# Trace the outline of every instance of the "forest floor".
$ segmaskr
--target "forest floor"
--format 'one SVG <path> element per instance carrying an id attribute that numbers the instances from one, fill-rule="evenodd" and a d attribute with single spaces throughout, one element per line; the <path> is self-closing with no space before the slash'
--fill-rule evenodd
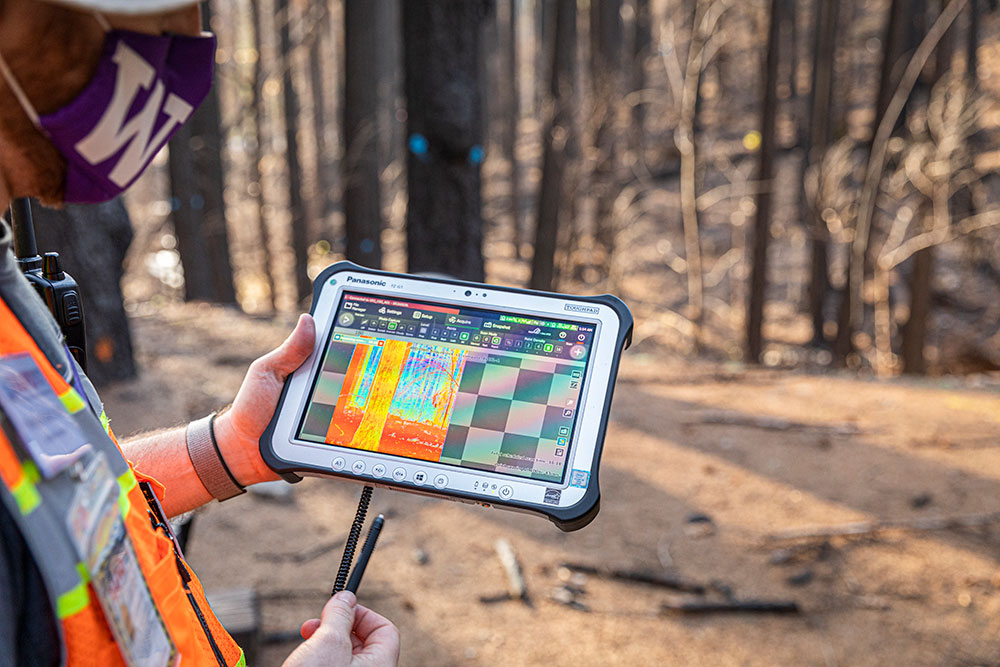
<path id="1" fill-rule="evenodd" d="M 1000 522 L 937 530 L 891 530 L 858 536 L 778 542 L 767 537 L 778 532 L 859 522 L 978 516 L 1000 510 L 1000 391 L 948 379 L 885 382 L 691 361 L 636 351 L 625 354 L 602 466 L 602 511 L 593 525 L 568 535 L 542 519 L 379 489 L 372 510 L 386 514 L 387 524 L 361 591 L 361 601 L 394 620 L 402 632 L 404 665 L 925 665 L 1000 665 Z M 209 591 L 253 586 L 261 597 L 262 629 L 273 641 L 263 646 L 256 663 L 276 666 L 296 645 L 291 639 L 302 621 L 317 614 L 330 590 L 360 486 L 309 478 L 283 499 L 253 493 L 198 513 L 187 554 Z M 253 318 L 228 309 L 199 305 L 169 305 L 132 319 L 142 373 L 140 379 L 103 390 L 108 412 L 119 435 L 185 422 L 231 400 L 250 361 L 280 342 L 294 321 Z M 801 614 L 712 613 L 697 615 L 663 612 L 663 604 L 701 598 L 667 588 L 577 575 L 569 583 L 578 606 L 557 603 L 551 592 L 567 583 L 563 562 L 649 572 L 707 586 L 707 599 L 779 599 L 797 602 Z M 480 601 L 506 591 L 506 579 L 493 548 L 499 537 L 510 541 L 523 566 L 532 604 Z"/>

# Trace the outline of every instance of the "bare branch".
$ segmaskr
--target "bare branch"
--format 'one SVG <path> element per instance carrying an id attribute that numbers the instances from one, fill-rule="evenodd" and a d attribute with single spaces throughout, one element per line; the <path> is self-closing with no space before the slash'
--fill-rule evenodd
<path id="1" fill-rule="evenodd" d="M 881 269 L 888 270 L 894 268 L 920 250 L 947 242 L 956 238 L 963 236 L 988 228 L 1000 225 L 1000 208 L 996 208 L 969 217 L 956 224 L 943 227 L 937 226 L 931 230 L 912 237 L 900 246 L 878 258 L 878 264 Z"/>
<path id="2" fill-rule="evenodd" d="M 850 301 L 852 329 L 862 322 L 863 310 L 861 294 L 865 270 L 865 258 L 870 240 L 870 232 L 880 183 L 886 164 L 889 140 L 919 75 L 937 45 L 965 6 L 968 0 L 950 0 L 913 54 L 880 121 L 874 137 L 861 196 L 861 204 L 850 256 L 849 287 L 846 296 Z"/>

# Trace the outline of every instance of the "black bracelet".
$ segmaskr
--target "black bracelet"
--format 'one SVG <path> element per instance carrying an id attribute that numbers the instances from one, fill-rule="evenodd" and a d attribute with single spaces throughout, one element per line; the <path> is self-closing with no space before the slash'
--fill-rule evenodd
<path id="1" fill-rule="evenodd" d="M 223 469 L 232 481 L 239 489 L 241 493 L 245 491 L 245 486 L 239 483 L 239 482 L 232 473 L 225 460 L 218 445 L 214 429 L 214 422 L 217 414 L 213 413 L 210 417 L 208 425 L 211 441 Z"/>

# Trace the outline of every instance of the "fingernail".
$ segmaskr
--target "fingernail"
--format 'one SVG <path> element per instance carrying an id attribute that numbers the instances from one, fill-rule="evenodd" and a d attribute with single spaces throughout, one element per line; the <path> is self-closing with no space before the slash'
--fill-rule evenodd
<path id="1" fill-rule="evenodd" d="M 347 603 L 348 607 L 354 607 L 357 602 L 356 596 L 352 592 L 348 591 L 341 591 L 336 593 L 334 597 Z"/>

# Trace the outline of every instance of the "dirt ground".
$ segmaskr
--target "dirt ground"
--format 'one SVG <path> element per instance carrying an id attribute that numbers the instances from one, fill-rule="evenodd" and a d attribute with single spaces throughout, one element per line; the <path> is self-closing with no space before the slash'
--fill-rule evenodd
<path id="1" fill-rule="evenodd" d="M 371 510 L 387 514 L 387 525 L 361 590 L 361 601 L 394 620 L 402 631 L 404 665 L 967 665 L 1000 665 L 1000 523 L 925 531 L 888 531 L 872 536 L 779 542 L 767 539 L 771 533 L 863 521 L 969 516 L 1000 511 L 1000 391 L 995 383 L 971 389 L 967 381 L 882 382 L 684 361 L 635 351 L 627 353 L 617 389 L 601 472 L 602 512 L 592 525 L 568 535 L 542 519 L 377 489 Z M 200 512 L 187 554 L 208 590 L 254 586 L 261 598 L 263 629 L 271 638 L 256 663 L 276 666 L 296 643 L 278 640 L 318 612 L 331 586 L 360 486 L 313 478 L 295 486 L 287 501 L 250 494 Z M 248 364 L 281 340 L 294 321 L 254 319 L 221 307 L 166 306 L 132 320 L 143 371 L 141 379 L 104 390 L 107 410 L 119 435 L 185 422 L 231 400 Z M 708 599 L 793 599 L 802 613 L 782 615 L 740 613 L 689 615 L 662 612 L 662 605 L 696 598 L 668 588 L 579 576 L 570 582 L 580 608 L 554 602 L 551 591 L 565 584 L 564 561 L 645 571 L 708 586 Z M 522 563 L 533 603 L 480 601 L 506 591 L 506 580 L 493 547 L 498 537 L 510 541 Z"/>

